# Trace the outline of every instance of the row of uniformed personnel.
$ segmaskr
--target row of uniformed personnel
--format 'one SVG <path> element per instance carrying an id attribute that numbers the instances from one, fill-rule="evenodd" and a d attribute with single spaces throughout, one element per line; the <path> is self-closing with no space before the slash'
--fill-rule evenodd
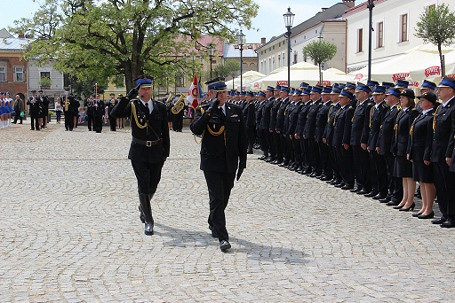
<path id="1" fill-rule="evenodd" d="M 455 190 L 453 186 L 455 166 L 451 161 L 455 137 L 455 113 L 452 109 L 455 95 L 455 80 L 445 77 L 439 85 L 425 80 L 420 88 L 419 104 L 415 105 L 415 96 L 406 80 L 399 80 L 395 83 L 370 81 L 366 85 L 350 83 L 329 87 L 313 86 L 303 83 L 298 90 L 282 86 L 270 87 L 256 95 L 256 100 L 251 93 L 232 94 L 230 102 L 240 104 L 244 109 L 255 103 L 255 118 L 257 138 L 264 155 L 260 159 L 329 182 L 337 187 L 370 197 L 402 210 L 412 210 L 415 205 L 413 200 L 416 180 L 426 192 L 422 198 L 424 205 L 417 215 L 422 219 L 433 218 L 432 203 L 432 192 L 426 184 L 435 185 L 442 218 L 432 221 L 444 227 L 455 227 Z M 438 96 L 442 104 L 437 103 Z"/>

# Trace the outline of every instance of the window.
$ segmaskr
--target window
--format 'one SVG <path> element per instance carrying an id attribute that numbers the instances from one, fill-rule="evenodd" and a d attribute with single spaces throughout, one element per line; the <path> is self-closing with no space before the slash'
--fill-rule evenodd
<path id="1" fill-rule="evenodd" d="M 45 88 L 49 89 L 50 87 L 50 81 L 42 80 L 46 78 L 50 80 L 50 72 L 40 72 L 41 85 L 40 83 L 41 88 Z"/>
<path id="2" fill-rule="evenodd" d="M 278 67 L 281 67 L 281 55 L 278 55 Z"/>
<path id="3" fill-rule="evenodd" d="M 296 64 L 297 62 L 297 56 L 298 56 L 297 52 L 294 52 L 294 55 L 293 64 Z"/>
<path id="4" fill-rule="evenodd" d="M 408 15 L 406 14 L 404 14 L 400 16 L 400 41 L 398 42 L 403 42 L 408 41 L 408 35 L 407 31 L 408 23 Z"/>
<path id="5" fill-rule="evenodd" d="M 6 65 L 4 65 L 0 64 L 0 82 L 6 82 L 6 80 L 7 82 Z"/>
<path id="6" fill-rule="evenodd" d="M 377 25 L 377 48 L 381 48 L 385 45 L 383 43 L 384 39 L 383 22 L 379 22 Z"/>
<path id="7" fill-rule="evenodd" d="M 14 72 L 15 76 L 14 74 L 14 81 L 19 82 L 23 82 L 24 80 L 24 68 L 22 67 L 15 67 Z"/>
<path id="8" fill-rule="evenodd" d="M 357 52 L 363 52 L 363 29 L 361 28 L 359 29 L 358 30 L 358 39 L 357 48 Z"/>

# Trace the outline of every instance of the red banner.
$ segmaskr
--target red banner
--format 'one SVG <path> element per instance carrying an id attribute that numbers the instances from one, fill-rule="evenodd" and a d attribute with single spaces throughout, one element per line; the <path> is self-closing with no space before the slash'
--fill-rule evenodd
<path id="1" fill-rule="evenodd" d="M 392 75 L 392 78 L 395 83 L 398 80 L 402 80 L 410 76 L 410 73 L 408 72 L 404 72 L 406 73 L 396 73 Z"/>
<path id="2" fill-rule="evenodd" d="M 430 67 L 425 69 L 425 76 L 428 77 L 432 75 L 440 75 L 441 73 L 440 66 L 432 66 Z"/>

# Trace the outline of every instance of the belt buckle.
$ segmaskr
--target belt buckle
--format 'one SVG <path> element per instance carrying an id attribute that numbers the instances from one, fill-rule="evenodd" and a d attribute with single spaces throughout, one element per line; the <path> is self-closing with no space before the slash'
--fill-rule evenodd
<path id="1" fill-rule="evenodd" d="M 146 141 L 146 147 L 151 147 L 152 145 L 152 141 Z"/>

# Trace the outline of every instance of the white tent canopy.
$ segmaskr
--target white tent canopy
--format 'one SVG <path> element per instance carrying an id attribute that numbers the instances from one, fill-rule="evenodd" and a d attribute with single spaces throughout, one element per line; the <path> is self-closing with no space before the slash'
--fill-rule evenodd
<path id="1" fill-rule="evenodd" d="M 306 82 L 312 85 L 316 85 L 319 81 L 319 68 L 312 64 L 305 62 L 300 62 L 290 66 L 291 87 L 299 87 L 301 82 Z M 260 90 L 264 89 L 268 86 L 275 86 L 278 84 L 283 85 L 287 85 L 288 74 L 287 67 L 278 72 L 273 72 L 270 74 L 249 84 L 250 89 L 255 90 Z M 334 68 L 330 68 L 322 71 L 323 75 L 323 81 L 325 85 L 330 85 L 336 82 L 344 82 L 351 81 L 352 77 L 339 70 Z"/>
<path id="2" fill-rule="evenodd" d="M 260 78 L 264 77 L 265 75 L 261 73 L 254 71 L 250 70 L 242 74 L 242 86 L 246 87 L 245 86 L 245 84 L 253 81 Z M 227 88 L 230 89 L 234 86 L 234 89 L 240 90 L 240 76 L 232 80 L 227 81 L 226 84 Z"/>
<path id="3" fill-rule="evenodd" d="M 409 81 L 411 85 L 418 86 L 422 83 L 424 79 L 433 80 L 440 77 L 441 73 L 440 68 L 440 63 L 438 51 L 436 46 L 429 44 L 423 44 L 408 51 L 402 55 L 385 61 L 376 63 L 371 65 L 371 79 L 381 82 L 385 81 L 390 82 L 394 82 L 400 79 L 405 79 Z M 455 48 L 444 47 L 443 52 L 445 59 L 446 74 L 455 73 Z M 368 78 L 368 66 L 359 70 L 351 73 L 355 81 L 366 82 Z"/>

